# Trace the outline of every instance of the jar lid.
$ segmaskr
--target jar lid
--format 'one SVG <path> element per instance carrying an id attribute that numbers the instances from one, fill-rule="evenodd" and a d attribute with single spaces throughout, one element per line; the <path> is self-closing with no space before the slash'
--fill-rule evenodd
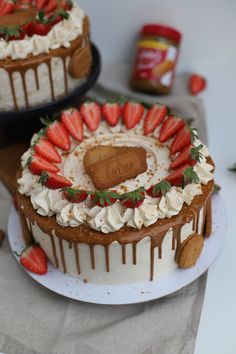
<path id="1" fill-rule="evenodd" d="M 157 24 L 145 24 L 142 29 L 141 34 L 148 35 L 155 35 L 162 36 L 175 41 L 178 43 L 180 42 L 182 35 L 179 31 L 175 29 L 168 26 Z"/>

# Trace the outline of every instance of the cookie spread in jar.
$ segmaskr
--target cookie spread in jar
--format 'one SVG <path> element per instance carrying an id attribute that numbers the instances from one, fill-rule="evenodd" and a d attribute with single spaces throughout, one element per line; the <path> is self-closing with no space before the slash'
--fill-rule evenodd
<path id="1" fill-rule="evenodd" d="M 175 69 L 178 57 L 181 38 L 181 33 L 178 31 L 170 27 L 156 24 L 147 24 L 142 29 L 137 45 L 137 50 L 135 64 L 132 77 L 130 84 L 134 90 L 151 92 L 158 94 L 168 94 L 171 90 L 175 72 Z"/>

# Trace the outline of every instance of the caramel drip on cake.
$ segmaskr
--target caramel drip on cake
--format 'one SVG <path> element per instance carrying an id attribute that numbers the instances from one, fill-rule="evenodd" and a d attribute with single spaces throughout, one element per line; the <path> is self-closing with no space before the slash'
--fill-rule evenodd
<path id="1" fill-rule="evenodd" d="M 212 202 L 210 197 L 207 202 L 206 211 L 206 216 L 205 231 L 205 235 L 207 238 L 211 235 L 212 229 Z"/>
<path id="2" fill-rule="evenodd" d="M 36 56 L 30 55 L 25 59 L 13 60 L 11 58 L 7 58 L 3 60 L 0 60 L 0 68 L 6 70 L 8 74 L 11 88 L 14 105 L 15 110 L 19 110 L 19 103 L 17 102 L 17 98 L 13 75 L 15 73 L 19 73 L 20 75 L 24 92 L 24 95 L 27 108 L 30 106 L 29 101 L 28 92 L 30 92 L 31 87 L 27 87 L 26 76 L 27 71 L 33 70 L 37 89 L 38 91 L 40 89 L 39 82 L 38 73 L 38 69 L 41 64 L 45 64 L 48 69 L 49 80 L 52 100 L 55 100 L 55 89 L 53 83 L 52 66 L 51 62 L 53 58 L 60 58 L 63 64 L 65 93 L 66 95 L 68 92 L 68 79 L 67 74 L 68 70 L 66 66 L 66 62 L 67 58 L 71 58 L 77 49 L 81 47 L 83 42 L 83 39 L 88 31 L 87 27 L 88 25 L 88 20 L 85 16 L 83 23 L 83 35 L 79 36 L 74 40 L 71 43 L 70 47 L 68 48 L 61 47 L 57 49 L 53 49 L 47 54 L 41 54 Z M 89 42 L 87 46 L 90 46 Z"/>
<path id="3" fill-rule="evenodd" d="M 59 265 L 57 256 L 55 244 L 54 237 L 53 235 L 50 235 L 51 242 L 53 254 L 54 259 L 56 267 L 57 269 L 59 266 Z"/>
<path id="4" fill-rule="evenodd" d="M 91 245 L 89 245 L 90 249 L 91 263 L 92 270 L 93 269 L 95 269 L 95 260 L 94 249 L 94 245 L 89 244 Z"/>
<path id="5" fill-rule="evenodd" d="M 72 247 L 72 242 L 70 240 L 68 243 L 69 249 L 73 248 Z"/>
<path id="6" fill-rule="evenodd" d="M 74 249 L 76 262 L 77 270 L 77 271 L 79 275 L 81 271 L 80 268 L 79 253 L 79 247 L 77 243 L 73 243 L 74 245 Z"/>
<path id="7" fill-rule="evenodd" d="M 121 245 L 122 249 L 122 263 L 125 264 L 126 264 L 126 245 L 124 244 Z"/>
<path id="8" fill-rule="evenodd" d="M 64 78 L 65 86 L 65 94 L 68 94 L 68 82 L 67 75 L 66 60 L 68 58 L 63 58 L 62 62 L 63 61 Z"/>
<path id="9" fill-rule="evenodd" d="M 202 236 L 205 232 L 206 237 L 210 236 L 211 228 L 211 195 L 213 190 L 214 182 L 210 181 L 206 186 L 202 185 L 202 195 L 195 197 L 190 206 L 184 205 L 179 214 L 168 219 L 161 219 L 148 227 L 144 227 L 139 230 L 133 229 L 126 226 L 119 230 L 105 235 L 97 231 L 91 229 L 85 224 L 73 229 L 70 227 L 64 228 L 57 224 L 55 217 L 47 218 L 47 222 L 45 222 L 45 217 L 41 216 L 35 212 L 28 197 L 18 194 L 19 201 L 19 205 L 24 205 L 24 213 L 31 222 L 35 222 L 45 233 L 50 234 L 55 230 L 55 236 L 59 238 L 60 249 L 64 272 L 66 268 L 62 244 L 62 240 L 72 241 L 74 245 L 78 272 L 80 272 L 79 257 L 77 248 L 79 243 L 87 244 L 90 250 L 91 268 L 95 270 L 95 258 L 94 249 L 95 245 L 100 245 L 104 247 L 106 266 L 107 273 L 110 271 L 110 257 L 108 247 L 115 241 L 119 243 L 121 247 L 122 259 L 122 263 L 126 264 L 126 245 L 129 244 L 132 246 L 133 254 L 133 264 L 137 263 L 136 254 L 137 243 L 146 237 L 150 237 L 150 280 L 153 280 L 154 275 L 155 253 L 155 248 L 158 248 L 158 257 L 162 258 L 162 243 L 169 230 L 173 230 L 171 249 L 179 249 L 181 242 L 181 233 L 183 225 L 189 223 L 193 220 L 192 230 L 197 224 L 201 209 L 203 209 L 203 217 L 202 224 L 205 224 L 205 228 L 202 228 Z"/>
<path id="10" fill-rule="evenodd" d="M 61 239 L 59 239 L 59 243 L 61 256 L 62 262 L 64 273 L 66 273 L 66 269 L 65 258 L 64 253 L 63 240 Z"/>
<path id="11" fill-rule="evenodd" d="M 109 258 L 110 260 L 109 253 L 109 245 L 105 245 L 107 246 L 104 246 L 105 253 L 106 267 L 106 271 L 109 272 L 110 270 L 110 263 Z"/>

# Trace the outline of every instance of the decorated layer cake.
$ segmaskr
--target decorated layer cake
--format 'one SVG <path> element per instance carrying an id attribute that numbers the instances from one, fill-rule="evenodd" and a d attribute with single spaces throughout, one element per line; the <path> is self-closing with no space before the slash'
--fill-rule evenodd
<path id="1" fill-rule="evenodd" d="M 1 88 L 0 97 L 0 111 L 15 110 L 27 108 L 44 103 L 53 101 L 70 92 L 84 82 L 90 71 L 92 61 L 89 31 L 89 21 L 83 10 L 70 0 L 56 0 L 16 1 L 3 0 L 0 4 L 0 84 Z"/>
<path id="2" fill-rule="evenodd" d="M 214 165 L 207 148 L 199 139 L 196 130 L 188 126 L 184 119 L 179 116 L 171 114 L 166 106 L 158 104 L 148 108 L 137 102 L 129 101 L 122 104 L 115 102 L 107 102 L 101 105 L 95 102 L 84 102 L 79 109 L 69 109 L 61 113 L 59 120 L 49 123 L 45 128 L 33 136 L 30 148 L 24 153 L 18 179 L 19 190 L 18 195 L 19 209 L 25 242 L 29 243 L 33 240 L 40 245 L 53 265 L 62 271 L 78 277 L 82 280 L 95 283 L 112 284 L 132 283 L 157 279 L 177 268 L 186 268 L 194 266 L 204 246 L 204 238 L 211 235 L 211 196 L 214 184 L 213 179 Z"/>

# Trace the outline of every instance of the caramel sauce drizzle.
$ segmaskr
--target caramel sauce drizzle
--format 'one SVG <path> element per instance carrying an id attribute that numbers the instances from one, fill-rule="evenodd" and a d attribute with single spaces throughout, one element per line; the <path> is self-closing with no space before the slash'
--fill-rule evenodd
<path id="1" fill-rule="evenodd" d="M 94 245 L 92 244 L 89 245 L 90 251 L 91 261 L 91 265 L 92 269 L 95 269 L 95 258 L 94 249 Z"/>
<path id="2" fill-rule="evenodd" d="M 122 263 L 125 264 L 126 264 L 126 244 L 122 244 L 121 246 L 122 250 Z"/>
<path id="3" fill-rule="evenodd" d="M 80 267 L 79 252 L 79 248 L 78 243 L 73 243 L 74 247 L 75 256 L 77 269 L 78 274 L 82 273 L 81 272 Z"/>
<path id="4" fill-rule="evenodd" d="M 66 273 L 66 266 L 64 252 L 63 241 L 60 237 L 59 242 L 60 250 L 62 262 L 64 273 Z"/>
<path id="5" fill-rule="evenodd" d="M 56 267 L 57 269 L 59 266 L 56 250 L 55 243 L 53 235 L 50 235 L 51 242 L 53 254 L 54 259 Z"/>

